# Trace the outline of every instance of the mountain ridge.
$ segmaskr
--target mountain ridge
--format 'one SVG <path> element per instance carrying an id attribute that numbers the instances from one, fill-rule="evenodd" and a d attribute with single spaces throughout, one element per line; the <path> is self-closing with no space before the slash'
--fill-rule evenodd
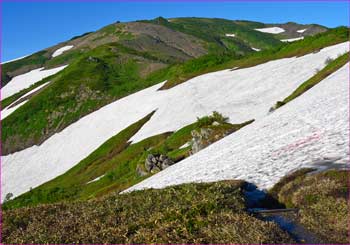
<path id="1" fill-rule="evenodd" d="M 349 241 L 347 222 L 349 190 L 348 186 L 349 128 L 348 111 L 350 44 L 348 27 L 327 28 L 319 25 L 303 25 L 293 22 L 270 24 L 251 21 L 193 17 L 169 18 L 159 17 L 151 20 L 141 20 L 124 23 L 117 21 L 96 31 L 82 34 L 23 58 L 2 64 L 1 114 L 2 136 L 1 176 L 2 240 L 7 243 L 238 243 L 345 243 Z"/>

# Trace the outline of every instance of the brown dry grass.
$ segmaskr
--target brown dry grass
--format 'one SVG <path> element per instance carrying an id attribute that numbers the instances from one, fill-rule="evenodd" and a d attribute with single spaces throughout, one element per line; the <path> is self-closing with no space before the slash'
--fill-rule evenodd
<path id="1" fill-rule="evenodd" d="M 187 184 L 168 188 L 161 190 L 149 190 L 120 195 L 114 195 L 104 199 L 86 202 L 66 203 L 51 205 L 43 205 L 33 208 L 24 208 L 7 211 L 3 213 L 3 242 L 9 243 L 157 243 L 288 243 L 293 242 L 287 234 L 278 228 L 276 224 L 259 220 L 245 212 L 245 206 L 241 188 L 244 182 L 240 181 L 225 181 L 207 184 Z"/>
<path id="2" fill-rule="evenodd" d="M 300 208 L 299 216 L 299 222 L 316 234 L 323 240 L 329 243 L 350 243 L 348 235 L 349 233 L 348 221 L 349 207 L 347 201 L 349 197 L 349 190 L 348 181 L 349 171 L 341 170 L 329 170 L 325 172 L 308 175 L 309 169 L 300 170 L 286 178 L 285 178 L 272 189 L 272 193 L 278 197 L 279 201 L 283 203 L 288 207 L 295 207 Z"/>

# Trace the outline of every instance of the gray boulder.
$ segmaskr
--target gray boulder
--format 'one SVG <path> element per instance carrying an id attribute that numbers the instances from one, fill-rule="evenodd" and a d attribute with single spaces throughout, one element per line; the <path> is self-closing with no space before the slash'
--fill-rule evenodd
<path id="1" fill-rule="evenodd" d="M 148 172 L 150 172 L 154 166 L 154 161 L 153 163 L 154 156 L 151 154 L 149 154 L 146 159 L 145 162 L 145 167 Z"/>
<path id="2" fill-rule="evenodd" d="M 146 159 L 145 162 L 145 168 L 147 172 L 149 172 L 153 173 L 158 172 L 168 167 L 174 163 L 170 158 L 165 155 L 161 154 L 162 155 L 155 155 L 149 154 Z"/>

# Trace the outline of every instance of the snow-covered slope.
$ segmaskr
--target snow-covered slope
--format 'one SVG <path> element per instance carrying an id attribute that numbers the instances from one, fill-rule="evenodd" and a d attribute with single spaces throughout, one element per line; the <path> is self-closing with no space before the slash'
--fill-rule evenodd
<path id="1" fill-rule="evenodd" d="M 66 65 L 55 68 L 46 70 L 43 69 L 45 68 L 40 68 L 36 69 L 24 74 L 15 77 L 11 79 L 11 81 L 4 86 L 1 90 L 1 98 L 4 99 L 20 91 L 29 87 L 39 81 L 47 77 L 55 74 L 64 69 L 67 65 Z"/>
<path id="2" fill-rule="evenodd" d="M 304 39 L 304 37 L 297 37 L 297 38 L 283 39 L 280 41 L 285 42 L 292 42 Z"/>
<path id="3" fill-rule="evenodd" d="M 244 69 L 226 70 L 211 73 L 196 77 L 179 86 L 177 86 L 166 92 L 161 104 L 156 104 L 158 110 L 152 118 L 132 138 L 133 142 L 137 142 L 150 136 L 169 131 L 173 131 L 195 121 L 197 117 L 211 114 L 213 110 L 217 110 L 223 114 L 230 117 L 230 122 L 235 123 L 241 123 L 253 118 L 258 119 L 265 116 L 268 112 L 271 106 L 278 100 L 282 100 L 302 83 L 315 74 L 316 70 L 325 66 L 326 57 L 335 58 L 340 54 L 345 53 L 349 48 L 349 42 L 345 43 L 322 49 L 319 53 L 306 55 L 298 58 L 295 57 L 277 60 L 253 67 Z"/>
<path id="4" fill-rule="evenodd" d="M 67 45 L 69 46 L 65 46 L 58 49 L 52 54 L 52 57 L 56 57 L 60 55 L 66 51 L 67 51 L 72 48 L 73 48 L 73 45 Z"/>
<path id="5" fill-rule="evenodd" d="M 298 33 L 303 33 L 308 29 L 300 29 L 302 30 L 297 30 Z"/>
<path id="6" fill-rule="evenodd" d="M 108 139 L 123 129 L 145 116 L 152 111 L 158 109 L 154 115 L 132 139 L 136 142 L 159 133 L 176 130 L 195 121 L 199 117 L 210 114 L 215 110 L 220 112 L 230 117 L 232 123 L 240 123 L 252 119 L 259 119 L 265 117 L 270 107 L 278 100 L 282 100 L 292 92 L 296 87 L 315 74 L 315 70 L 324 67 L 327 57 L 334 58 L 348 50 L 349 42 L 322 49 L 320 52 L 298 57 L 289 58 L 273 61 L 247 69 L 227 70 L 207 74 L 199 76 L 168 90 L 156 91 L 164 84 L 159 84 L 123 98 L 104 107 L 97 111 L 86 116 L 59 133 L 54 135 L 39 146 L 34 146 L 7 156 L 2 157 L 2 191 L 2 198 L 9 192 L 18 195 L 29 190 L 30 187 L 35 187 L 67 171 Z"/>
<path id="7" fill-rule="evenodd" d="M 278 27 L 270 27 L 266 28 L 261 28 L 255 29 L 255 30 L 266 33 L 277 34 L 285 32 L 286 31 L 282 28 Z"/>
<path id="8" fill-rule="evenodd" d="M 325 160 L 330 160 L 337 164 L 349 164 L 349 114 L 348 110 L 349 94 L 349 63 L 342 68 L 302 95 L 276 111 L 262 119 L 217 142 L 198 153 L 170 167 L 130 188 L 126 191 L 148 188 L 161 188 L 172 185 L 193 182 L 208 182 L 229 179 L 242 179 L 255 183 L 261 188 L 269 188 L 288 172 L 303 167 L 316 167 L 312 164 L 320 163 Z"/>

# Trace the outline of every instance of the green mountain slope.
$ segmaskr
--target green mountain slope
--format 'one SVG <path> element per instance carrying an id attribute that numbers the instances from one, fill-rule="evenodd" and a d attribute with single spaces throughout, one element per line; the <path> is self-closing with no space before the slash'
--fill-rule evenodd
<path id="1" fill-rule="evenodd" d="M 305 39 L 291 43 L 287 43 L 279 47 L 246 55 L 242 57 L 230 57 L 226 55 L 222 56 L 216 56 L 209 58 L 206 56 L 193 60 L 187 62 L 183 65 L 177 66 L 177 72 L 172 73 L 175 75 L 167 77 L 167 82 L 164 84 L 163 89 L 167 89 L 186 81 L 191 78 L 206 73 L 236 67 L 236 69 L 245 68 L 261 64 L 273 60 L 296 56 L 301 56 L 309 53 L 316 52 L 325 47 L 339 43 L 349 41 L 349 29 L 345 27 L 340 27 L 312 36 L 306 37 Z M 192 67 L 189 70 L 187 66 Z"/>
<path id="2" fill-rule="evenodd" d="M 227 46 L 223 45 L 213 50 L 213 40 L 206 38 L 206 35 L 196 35 L 192 27 L 188 26 L 179 28 L 177 25 L 173 26 L 166 26 L 156 21 L 149 21 L 148 23 L 140 22 L 114 23 L 94 32 L 87 33 L 80 36 L 74 37 L 72 39 L 41 51 L 21 59 L 8 63 L 2 64 L 2 86 L 6 85 L 13 77 L 24 73 L 36 68 L 43 67 L 50 68 L 72 62 L 87 52 L 99 46 L 116 42 L 137 51 L 144 52 L 148 52 L 168 63 L 179 63 L 189 59 L 198 57 L 212 51 L 225 50 Z M 225 41 L 229 46 L 231 42 L 231 50 L 241 53 L 253 51 L 242 42 L 237 40 L 235 41 L 229 39 Z M 55 50 L 66 45 L 73 45 L 73 48 L 56 57 L 51 57 Z M 203 33 L 207 32 L 206 23 L 204 19 L 196 23 L 195 28 Z M 266 44 L 269 48 L 278 43 L 276 39 L 260 32 L 260 36 L 268 37 Z M 233 28 L 223 28 L 221 32 L 216 32 L 211 36 L 220 39 L 226 33 L 222 32 L 227 29 L 227 32 Z M 226 25 L 232 25 L 232 21 L 223 21 L 216 23 L 215 28 L 226 23 Z M 243 32 L 250 32 L 249 28 L 244 28 Z"/>
<path id="3" fill-rule="evenodd" d="M 205 54 L 225 51 L 229 50 L 242 55 L 253 51 L 251 47 L 262 49 L 267 49 L 282 43 L 278 39 L 306 35 L 313 35 L 327 30 L 327 28 L 317 25 L 302 25 L 290 22 L 285 24 L 266 24 L 257 22 L 243 21 L 235 21 L 222 19 L 194 18 L 183 18 L 165 19 L 161 17 L 152 20 L 131 22 L 123 23 L 117 22 L 102 28 L 94 32 L 88 32 L 64 42 L 33 54 L 19 60 L 2 64 L 1 85 L 4 86 L 14 77 L 39 67 L 50 68 L 72 62 L 88 51 L 102 45 L 117 42 L 132 49 L 144 52 L 150 52 L 157 56 L 162 58 L 170 63 L 182 62 L 189 59 L 198 57 Z M 278 26 L 283 28 L 287 31 L 280 35 L 275 35 L 259 32 L 253 29 L 258 28 L 270 27 L 268 26 Z M 54 51 L 66 45 L 72 45 L 73 48 L 56 57 L 52 57 Z M 302 35 L 296 31 L 300 29 L 307 29 Z M 227 37 L 226 34 L 235 34 L 235 37 Z"/>
<path id="4" fill-rule="evenodd" d="M 236 23 L 234 21 L 222 19 L 194 18 L 176 18 L 168 20 L 160 17 L 150 21 L 146 21 L 144 22 L 159 24 L 170 28 L 179 31 L 192 35 L 208 42 L 210 46 L 210 50 L 213 52 L 222 49 L 232 50 L 244 53 L 245 49 L 251 50 L 251 46 L 262 49 L 271 48 L 282 43 L 271 34 L 263 33 L 255 30 L 247 26 Z M 226 34 L 235 34 L 235 37 L 227 37 Z"/>

